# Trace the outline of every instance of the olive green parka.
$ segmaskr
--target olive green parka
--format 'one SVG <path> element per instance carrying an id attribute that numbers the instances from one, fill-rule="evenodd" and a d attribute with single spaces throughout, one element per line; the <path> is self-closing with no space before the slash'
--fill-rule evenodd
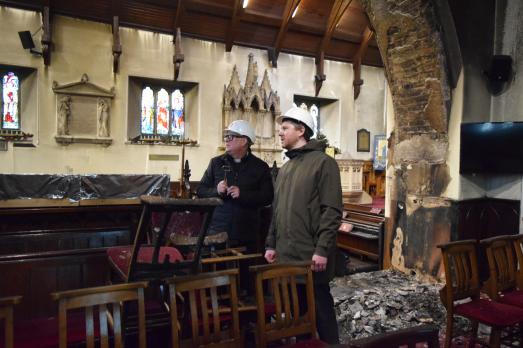
<path id="1" fill-rule="evenodd" d="M 270 229 L 266 241 L 266 249 L 275 249 L 278 263 L 312 260 L 313 253 L 328 258 L 327 271 L 315 273 L 315 282 L 327 282 L 331 280 L 334 274 L 334 261 L 337 231 L 340 225 L 343 208 L 340 175 L 338 165 L 334 159 L 325 154 L 325 144 L 311 139 L 306 145 L 300 148 L 291 150 L 285 154 L 291 159 L 285 163 L 280 170 L 277 177 L 273 205 L 273 216 Z"/>

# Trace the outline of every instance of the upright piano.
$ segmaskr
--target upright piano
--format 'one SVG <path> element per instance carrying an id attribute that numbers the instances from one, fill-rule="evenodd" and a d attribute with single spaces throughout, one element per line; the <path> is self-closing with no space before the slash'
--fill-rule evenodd
<path id="1" fill-rule="evenodd" d="M 384 224 L 385 219 L 383 209 L 364 205 L 359 205 L 348 203 L 344 203 L 344 209 L 342 221 L 342 225 L 337 234 L 337 244 L 338 248 L 347 251 L 351 254 L 360 256 L 373 261 L 377 263 L 377 269 L 383 269 L 383 246 Z M 352 230 L 348 231 L 344 228 L 344 223 L 349 224 L 353 226 Z"/>

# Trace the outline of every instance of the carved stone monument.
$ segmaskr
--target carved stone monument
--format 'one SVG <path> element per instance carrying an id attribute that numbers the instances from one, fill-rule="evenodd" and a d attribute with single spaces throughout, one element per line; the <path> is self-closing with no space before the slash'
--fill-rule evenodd
<path id="1" fill-rule="evenodd" d="M 275 159 L 278 163 L 282 162 L 280 153 L 282 150 L 277 134 L 279 126 L 275 121 L 276 117 L 281 114 L 280 105 L 280 100 L 277 92 L 272 90 L 269 79 L 267 70 L 265 70 L 261 84 L 258 86 L 258 72 L 257 63 L 253 61 L 253 54 L 249 54 L 248 68 L 244 86 L 242 87 L 236 66 L 234 66 L 228 86 L 224 86 L 223 101 L 223 112 L 222 121 L 223 128 L 226 128 L 232 121 L 240 119 L 248 121 L 254 127 L 256 138 L 256 142 L 251 148 L 255 154 L 265 161 L 271 166 Z"/>
<path id="2" fill-rule="evenodd" d="M 110 90 L 101 87 L 90 82 L 87 75 L 83 74 L 80 81 L 62 85 L 59 85 L 55 80 L 53 83 L 53 90 L 56 94 L 57 106 L 57 134 L 54 139 L 60 144 L 83 143 L 101 144 L 107 146 L 113 142 L 110 136 L 110 120 L 111 102 L 115 95 L 113 86 Z"/>

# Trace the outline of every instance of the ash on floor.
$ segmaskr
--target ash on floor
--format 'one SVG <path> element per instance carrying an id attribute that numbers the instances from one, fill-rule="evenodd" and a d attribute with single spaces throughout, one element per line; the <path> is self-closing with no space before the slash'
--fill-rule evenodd
<path id="1" fill-rule="evenodd" d="M 331 283 L 331 292 L 334 299 L 340 333 L 340 339 L 342 343 L 347 343 L 351 339 L 359 338 L 419 325 L 429 323 L 439 326 L 442 331 L 445 327 L 446 312 L 439 297 L 439 289 L 444 285 L 440 283 L 421 283 L 413 276 L 409 276 L 397 271 L 387 270 L 374 272 L 360 273 L 334 279 Z M 462 332 L 468 324 L 466 320 L 462 319 L 454 327 L 455 332 Z"/>

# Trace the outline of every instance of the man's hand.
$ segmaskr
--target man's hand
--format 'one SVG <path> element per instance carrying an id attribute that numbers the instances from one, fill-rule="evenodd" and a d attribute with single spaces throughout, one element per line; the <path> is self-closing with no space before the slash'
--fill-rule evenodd
<path id="1" fill-rule="evenodd" d="M 327 263 L 328 259 L 325 257 L 315 254 L 314 254 L 312 258 L 312 265 L 311 267 L 313 272 L 321 272 L 326 270 Z"/>
<path id="2" fill-rule="evenodd" d="M 231 196 L 231 197 L 235 199 L 239 198 L 240 194 L 240 190 L 238 186 L 231 186 L 227 188 L 227 194 Z"/>
<path id="3" fill-rule="evenodd" d="M 217 190 L 219 194 L 225 194 L 227 191 L 228 187 L 226 181 L 223 180 L 219 182 L 217 186 Z"/>
<path id="4" fill-rule="evenodd" d="M 272 263 L 276 261 L 277 255 L 275 250 L 270 249 L 266 250 L 264 257 L 268 263 Z"/>

